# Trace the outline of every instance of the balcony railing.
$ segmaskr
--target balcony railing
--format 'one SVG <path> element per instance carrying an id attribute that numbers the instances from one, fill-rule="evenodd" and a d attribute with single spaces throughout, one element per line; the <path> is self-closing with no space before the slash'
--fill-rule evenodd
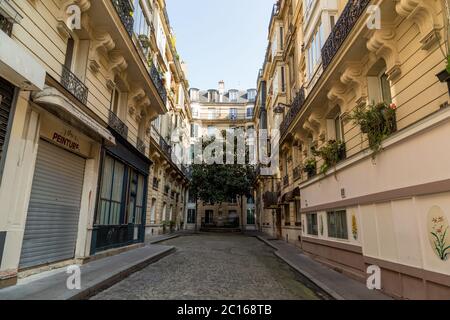
<path id="1" fill-rule="evenodd" d="M 323 69 L 325 70 L 327 68 L 345 40 L 350 33 L 354 26 L 365 11 L 367 7 L 371 0 L 349 0 L 341 15 L 327 40 L 325 43 L 321 53 L 322 57 Z"/>
<path id="2" fill-rule="evenodd" d="M 137 137 L 137 142 L 136 147 L 141 153 L 145 154 L 146 148 L 145 143 L 142 139 L 138 138 Z"/>
<path id="3" fill-rule="evenodd" d="M 133 13 L 133 8 L 132 8 L 129 0 L 111 0 L 116 10 L 116 11 L 129 35 L 131 36 L 133 35 L 134 19 L 132 15 Z"/>
<path id="4" fill-rule="evenodd" d="M 119 134 L 125 139 L 127 139 L 128 135 L 128 128 L 127 126 L 114 112 L 110 111 L 109 114 L 109 118 L 108 123 L 111 128 Z"/>
<path id="5" fill-rule="evenodd" d="M 157 138 L 158 139 L 154 139 L 159 143 L 159 146 L 169 159 L 171 159 L 172 155 L 172 148 L 160 134 L 157 128 L 153 126 L 153 132 L 156 134 Z"/>
<path id="6" fill-rule="evenodd" d="M 160 96 L 164 103 L 168 102 L 167 101 L 167 92 L 162 79 L 157 69 L 154 64 L 150 61 L 150 67 L 149 74 Z"/>
<path id="7" fill-rule="evenodd" d="M 0 30 L 1 30 L 7 34 L 9 36 L 11 36 L 13 27 L 13 23 L 5 17 L 4 16 L 0 14 Z"/>
<path id="8" fill-rule="evenodd" d="M 303 87 L 302 87 L 297 94 L 289 110 L 280 126 L 281 137 L 282 136 L 284 136 L 288 129 L 291 124 L 301 110 L 305 102 L 305 91 Z"/>
<path id="9" fill-rule="evenodd" d="M 62 72 L 61 83 L 64 88 L 68 91 L 78 100 L 85 105 L 87 104 L 88 93 L 88 89 L 82 81 L 64 65 L 62 65 Z"/>

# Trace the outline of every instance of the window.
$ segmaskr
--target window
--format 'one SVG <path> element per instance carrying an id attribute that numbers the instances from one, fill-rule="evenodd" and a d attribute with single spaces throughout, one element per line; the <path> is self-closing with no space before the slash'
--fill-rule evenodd
<path id="1" fill-rule="evenodd" d="M 190 224 L 195 224 L 196 222 L 196 210 L 194 209 L 190 209 L 188 210 L 187 223 Z"/>
<path id="2" fill-rule="evenodd" d="M 380 81 L 382 97 L 383 101 L 387 104 L 391 104 L 392 102 L 392 98 L 390 85 L 387 74 L 383 72 L 383 73 L 380 77 Z"/>
<path id="3" fill-rule="evenodd" d="M 386 73 L 386 63 L 382 59 L 376 63 L 368 73 L 368 78 L 367 76 L 368 84 L 368 89 L 369 99 L 370 103 L 375 103 L 375 104 L 383 102 L 389 105 L 392 103 L 392 96 L 391 91 L 390 82 Z"/>
<path id="4" fill-rule="evenodd" d="M 229 93 L 229 98 L 230 102 L 237 102 L 238 99 L 237 95 L 238 97 L 238 92 L 234 90 L 230 90 Z"/>
<path id="5" fill-rule="evenodd" d="M 111 102 L 111 107 L 110 105 L 111 110 L 114 114 L 118 115 L 119 111 L 120 101 L 120 92 L 118 88 L 116 87 L 114 87 L 112 91 Z"/>
<path id="6" fill-rule="evenodd" d="M 247 97 L 248 101 L 250 102 L 254 102 L 256 98 L 256 94 L 257 94 L 256 90 L 252 89 L 250 90 L 248 90 Z"/>
<path id="7" fill-rule="evenodd" d="M 199 91 L 196 89 L 191 89 L 190 92 L 190 98 L 192 102 L 197 102 L 199 99 Z"/>
<path id="8" fill-rule="evenodd" d="M 214 108 L 209 108 L 208 111 L 208 118 L 209 120 L 213 120 L 216 119 L 217 113 L 216 114 L 216 109 Z"/>
<path id="9" fill-rule="evenodd" d="M 253 107 L 247 107 L 246 112 L 246 114 L 247 118 L 251 118 L 253 117 L 253 113 L 254 109 Z"/>
<path id="10" fill-rule="evenodd" d="M 230 120 L 237 120 L 238 116 L 238 110 L 235 108 L 231 108 L 229 112 L 230 112 L 229 117 L 230 115 Z"/>
<path id="11" fill-rule="evenodd" d="M 154 224 L 156 221 L 156 204 L 157 200 L 154 198 L 153 197 L 151 205 L 150 218 L 150 222 Z"/>
<path id="12" fill-rule="evenodd" d="M 286 90 L 285 75 L 285 67 L 283 67 L 285 66 L 281 67 L 281 92 L 283 92 L 283 94 Z"/>
<path id="13" fill-rule="evenodd" d="M 131 224 L 142 225 L 145 213 L 144 207 L 146 195 L 146 178 L 133 169 L 128 167 L 120 161 L 106 154 L 103 164 L 103 168 L 101 180 L 100 196 L 96 220 L 96 224 L 110 226 Z"/>
<path id="14" fill-rule="evenodd" d="M 255 217 L 255 209 L 253 208 L 248 208 L 247 211 L 247 225 L 255 225 L 256 220 Z"/>
<path id="15" fill-rule="evenodd" d="M 316 212 L 311 214 L 307 214 L 306 216 L 307 220 L 307 233 L 310 235 L 318 236 L 318 221 Z"/>
<path id="16" fill-rule="evenodd" d="M 324 44 L 325 39 L 324 38 L 324 32 L 323 25 L 320 23 L 308 46 L 308 78 L 311 79 L 317 67 L 321 60 L 321 50 Z"/>
<path id="17" fill-rule="evenodd" d="M 190 192 L 189 195 L 188 201 L 190 204 L 194 204 L 196 203 L 196 199 L 193 193 Z"/>
<path id="18" fill-rule="evenodd" d="M 212 224 L 212 222 L 213 224 L 214 214 L 213 210 L 206 210 L 205 213 L 205 223 L 208 224 Z"/>
<path id="19" fill-rule="evenodd" d="M 284 30 L 282 26 L 280 26 L 279 29 L 279 36 L 280 42 L 279 40 L 280 46 L 280 50 L 283 50 L 284 48 Z"/>
<path id="20" fill-rule="evenodd" d="M 133 14 L 134 22 L 134 32 L 139 36 L 143 35 L 148 37 L 149 33 L 149 27 L 145 16 L 141 7 L 140 0 L 135 0 L 134 3 L 134 10 Z"/>
<path id="21" fill-rule="evenodd" d="M 340 210 L 342 211 L 332 211 L 327 213 L 328 231 L 328 236 L 332 238 L 343 239 L 348 239 L 347 220 L 347 215 L 345 210 Z"/>
<path id="22" fill-rule="evenodd" d="M 344 142 L 343 125 L 342 127 L 341 115 L 339 114 L 335 117 L 334 121 L 334 125 L 335 131 L 336 141 Z"/>
<path id="23" fill-rule="evenodd" d="M 250 204 L 255 204 L 255 202 L 254 198 L 250 196 L 250 197 L 247 198 L 247 203 Z"/>
<path id="24" fill-rule="evenodd" d="M 197 124 L 191 124 L 191 138 L 196 138 L 198 137 L 198 133 L 199 127 Z"/>
<path id="25" fill-rule="evenodd" d="M 72 70 L 73 59 L 74 57 L 74 52 L 75 42 L 73 38 L 69 38 L 67 44 L 66 52 L 65 61 L 64 65 L 67 69 Z"/>

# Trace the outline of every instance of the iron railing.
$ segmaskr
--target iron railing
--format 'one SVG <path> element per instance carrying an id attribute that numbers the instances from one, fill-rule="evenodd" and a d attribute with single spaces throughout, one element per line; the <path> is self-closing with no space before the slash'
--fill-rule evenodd
<path id="1" fill-rule="evenodd" d="M 371 0 L 349 0 L 341 15 L 324 45 L 321 52 L 322 58 L 323 69 L 325 70 L 330 64 L 332 60 L 352 30 L 354 26 L 365 11 L 367 7 Z"/>
<path id="2" fill-rule="evenodd" d="M 64 65 L 62 65 L 61 85 L 68 91 L 78 100 L 85 105 L 87 104 L 88 94 L 88 89 L 84 83 L 73 73 Z"/>
<path id="3" fill-rule="evenodd" d="M 161 76 L 153 62 L 149 61 L 149 74 L 161 98 L 164 103 L 168 102 L 167 101 L 167 91 L 163 82 L 163 80 Z"/>
<path id="4" fill-rule="evenodd" d="M 134 25 L 133 10 L 129 0 L 111 0 L 116 10 L 116 11 L 129 35 L 132 36 L 133 34 Z"/>
<path id="5" fill-rule="evenodd" d="M 304 87 L 302 87 L 297 94 L 289 110 L 280 126 L 281 137 L 282 136 L 284 136 L 288 129 L 291 124 L 301 110 L 305 102 L 305 92 Z"/>
<path id="6" fill-rule="evenodd" d="M 142 139 L 138 138 L 137 137 L 137 142 L 136 147 L 138 150 L 140 152 L 144 154 L 145 154 L 146 148 L 145 143 Z"/>
<path id="7" fill-rule="evenodd" d="M 128 135 L 128 128 L 127 126 L 114 112 L 110 111 L 109 114 L 109 118 L 108 123 L 110 128 L 111 128 L 119 134 L 125 139 L 127 139 Z"/>
<path id="8" fill-rule="evenodd" d="M 0 14 L 0 30 L 1 30 L 7 34 L 9 36 L 11 36 L 13 27 L 13 23 L 5 17 L 4 16 Z"/>

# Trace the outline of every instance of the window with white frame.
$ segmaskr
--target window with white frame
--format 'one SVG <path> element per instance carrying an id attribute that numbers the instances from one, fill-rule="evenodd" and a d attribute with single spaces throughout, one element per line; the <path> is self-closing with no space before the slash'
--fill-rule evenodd
<path id="1" fill-rule="evenodd" d="M 313 35 L 309 43 L 307 51 L 308 63 L 308 78 L 311 79 L 313 75 L 321 61 L 321 50 L 323 46 L 325 41 L 324 36 L 324 31 L 323 24 L 320 22 Z"/>
<path id="2" fill-rule="evenodd" d="M 379 103 L 383 102 L 387 104 L 392 104 L 392 97 L 390 83 L 384 67 L 381 72 L 376 73 L 373 75 L 368 76 L 368 87 L 369 99 L 370 103 Z"/>
<path id="3" fill-rule="evenodd" d="M 318 220 L 317 213 L 309 213 L 306 215 L 307 221 L 307 231 L 308 235 L 311 235 L 318 236 Z"/>
<path id="4" fill-rule="evenodd" d="M 341 210 L 337 211 L 331 211 L 327 212 L 328 235 L 328 237 L 340 239 L 348 239 L 347 215 L 347 212 L 344 210 Z"/>

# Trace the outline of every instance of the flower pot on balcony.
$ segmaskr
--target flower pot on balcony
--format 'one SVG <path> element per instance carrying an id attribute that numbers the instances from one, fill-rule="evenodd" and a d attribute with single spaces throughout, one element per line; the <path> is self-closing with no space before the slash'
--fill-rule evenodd
<path id="1" fill-rule="evenodd" d="M 446 69 L 436 75 L 438 77 L 439 81 L 443 83 L 446 82 L 448 87 L 449 94 L 450 96 L 450 74 Z"/>

